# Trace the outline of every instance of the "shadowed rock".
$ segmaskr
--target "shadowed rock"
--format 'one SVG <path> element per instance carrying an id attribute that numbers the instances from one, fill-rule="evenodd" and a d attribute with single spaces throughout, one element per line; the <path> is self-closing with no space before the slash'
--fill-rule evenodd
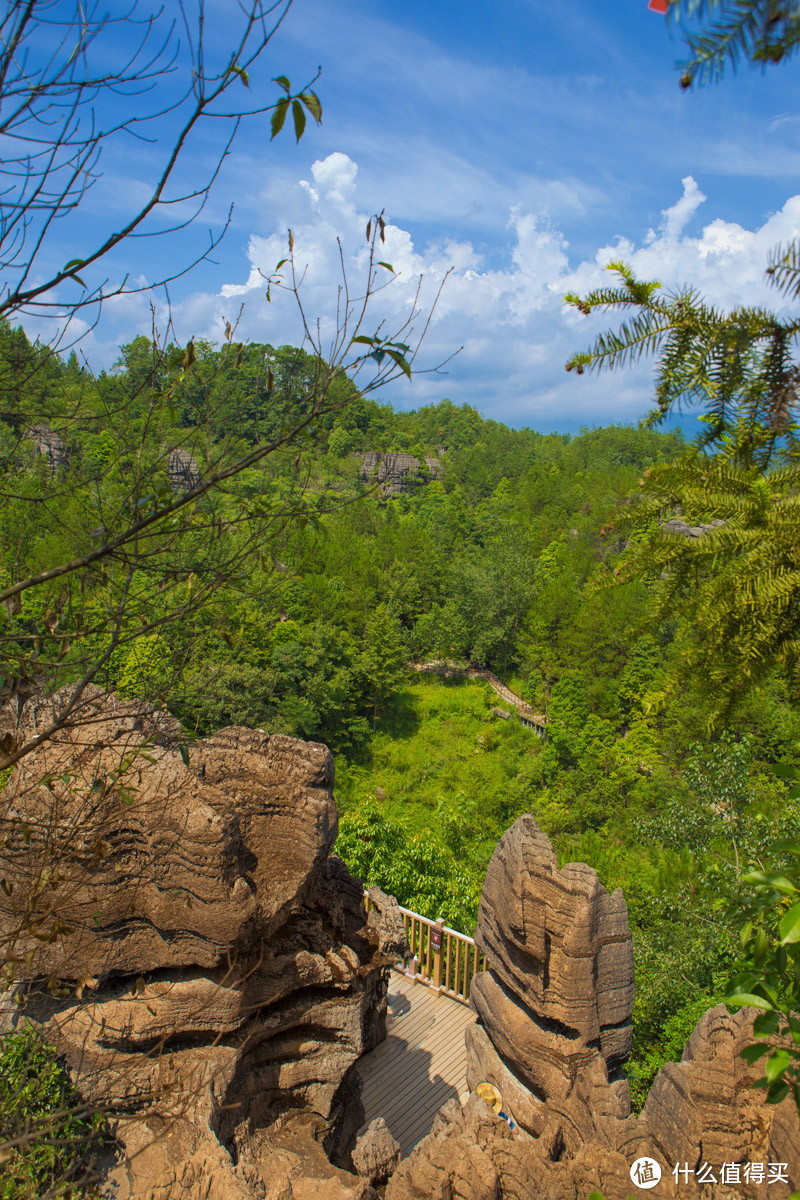
<path id="1" fill-rule="evenodd" d="M 367 1127 L 363 1134 L 359 1136 L 352 1154 L 352 1161 L 356 1172 L 374 1185 L 384 1183 L 397 1166 L 400 1158 L 400 1145 L 393 1137 L 383 1117 L 376 1117 Z"/>

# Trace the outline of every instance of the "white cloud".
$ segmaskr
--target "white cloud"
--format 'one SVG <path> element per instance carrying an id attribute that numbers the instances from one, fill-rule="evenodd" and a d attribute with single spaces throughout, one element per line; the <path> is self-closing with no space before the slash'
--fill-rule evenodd
<path id="1" fill-rule="evenodd" d="M 548 206 L 510 210 L 504 252 L 487 261 L 485 252 L 466 240 L 447 239 L 417 246 L 411 232 L 388 222 L 381 257 L 392 263 L 397 277 L 375 297 L 365 331 L 372 334 L 382 320 L 384 334 L 400 327 L 412 310 L 419 279 L 422 275 L 421 308 L 427 310 L 449 269 L 448 278 L 417 365 L 433 367 L 463 346 L 446 375 L 420 374 L 411 383 L 399 382 L 385 397 L 404 407 L 433 402 L 448 394 L 456 403 L 469 402 L 496 419 L 552 427 L 636 419 L 652 406 L 649 368 L 614 376 L 578 377 L 564 373 L 565 361 L 614 318 L 582 318 L 562 303 L 566 290 L 583 292 L 609 281 L 605 266 L 612 258 L 625 258 L 641 278 L 656 278 L 669 288 L 691 283 L 712 302 L 726 308 L 740 303 L 779 306 L 780 298 L 765 282 L 764 269 L 770 249 L 800 235 L 800 196 L 794 196 L 754 230 L 715 217 L 696 229 L 705 197 L 693 177 L 685 177 L 681 197 L 664 209 L 661 222 L 637 241 L 621 237 L 580 261 L 570 262 L 569 247 Z M 181 341 L 192 335 L 219 339 L 226 319 L 233 321 L 244 304 L 238 335 L 275 344 L 300 342 L 303 330 L 290 294 L 273 287 L 271 304 L 266 301 L 266 281 L 288 249 L 284 210 L 292 212 L 295 258 L 303 277 L 301 292 L 307 321 L 320 331 L 324 342 L 334 337 L 343 262 L 352 298 L 362 295 L 367 261 L 365 230 L 369 214 L 359 203 L 358 165 L 344 153 L 334 152 L 313 164 L 310 177 L 271 202 L 271 233 L 250 235 L 245 278 L 222 285 L 218 293 L 196 292 L 174 308 L 173 315 Z"/>

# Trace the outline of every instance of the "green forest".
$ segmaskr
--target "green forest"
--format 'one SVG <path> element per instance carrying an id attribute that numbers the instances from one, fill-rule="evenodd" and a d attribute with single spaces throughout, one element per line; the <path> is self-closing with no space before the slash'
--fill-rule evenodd
<path id="1" fill-rule="evenodd" d="M 216 16 L 202 3 L 146 12 L 12 2 L 1 24 L 0 83 L 7 151 L 0 205 L 0 867 L 0 1198 L 91 1196 L 125 1112 L 163 1132 L 173 1111 L 172 1082 L 143 1106 L 113 1068 L 100 1103 L 92 1104 L 23 1008 L 74 1000 L 90 1011 L 105 968 L 48 959 L 50 948 L 87 931 L 98 878 L 121 898 L 114 834 L 123 808 L 148 803 L 141 763 L 192 764 L 199 740 L 233 724 L 325 744 L 334 755 L 339 854 L 356 877 L 426 917 L 472 935 L 486 867 L 504 830 L 530 813 L 551 839 L 561 864 L 584 861 L 627 900 L 636 972 L 632 1054 L 626 1066 L 635 1111 L 709 1006 L 753 1007 L 752 1042 L 741 1051 L 768 1103 L 800 1102 L 800 246 L 794 223 L 763 265 L 776 305 L 762 306 L 743 241 L 755 219 L 771 222 L 792 162 L 769 138 L 792 114 L 747 117 L 732 106 L 712 136 L 695 93 L 747 64 L 769 74 L 800 51 L 800 0 L 650 0 L 685 53 L 673 82 L 698 115 L 677 126 L 648 69 L 650 34 L 626 43 L 630 14 L 573 22 L 562 46 L 542 25 L 518 70 L 493 57 L 498 13 L 481 14 L 473 77 L 446 16 L 438 59 L 414 49 L 414 84 L 389 103 L 361 69 L 348 14 L 332 18 L 359 101 L 350 115 L 335 71 L 306 69 L 277 36 L 291 4 L 246 3 Z M 497 293 L 495 323 L 469 324 L 444 346 L 434 330 L 457 283 L 482 323 L 482 295 L 463 259 L 550 297 L 514 314 L 515 336 L 529 353 L 521 403 L 567 392 L 536 372 L 554 297 L 569 331 L 570 412 L 587 410 L 580 375 L 643 366 L 652 410 L 640 423 L 548 434 L 487 419 L 457 393 L 409 412 L 383 401 L 387 385 L 442 378 L 461 341 L 499 412 L 512 400 L 497 321 L 512 327 Z M 544 151 L 526 176 L 521 147 L 553 119 L 571 165 L 552 193 L 593 255 L 568 276 L 579 250 L 544 206 L 534 226 L 522 183 L 556 167 Z M 663 169 L 685 161 L 684 194 L 637 247 L 632 214 L 662 201 L 667 179 L 645 181 L 626 115 L 641 108 Z M 321 310 L 301 224 L 305 203 L 338 214 L 324 233 L 338 267 Z M 688 258 L 670 259 L 704 194 L 690 171 L 726 181 L 725 203 Z M 436 140 L 437 238 L 423 251 L 428 165 L 408 148 L 441 122 L 466 150 Z M 473 190 L 481 176 L 516 231 L 517 247 L 505 266 Z M 719 256 L 724 228 L 736 231 L 711 299 L 673 271 Z M 257 284 L 267 303 L 282 293 L 299 325 L 254 324 L 239 303 Z M 365 180 L 383 179 L 394 211 L 363 213 L 354 191 L 358 164 L 337 146 L 358 146 Z M 450 262 L 394 310 L 380 293 L 431 256 Z M 755 162 L 764 153 L 756 211 L 714 157 Z M 309 151 L 310 177 L 293 192 L 300 161 L 263 152 L 320 132 L 324 104 L 334 119 Z M 388 17 L 368 57 L 395 86 L 399 57 L 386 58 Z M 489 686 L 489 671 L 538 715 L 537 731 Z M 299 329 L 300 347 L 246 339 L 242 330 Z M 279 201 L 284 257 L 262 260 Z M 155 879 L 165 825 L 148 809 Z M 629 262 L 659 262 L 668 283 L 638 278 Z M 490 171 L 480 145 L 514 135 Z M 247 286 L 220 282 L 242 277 L 241 231 L 250 225 Z M 183 1164 L 211 1181 L 215 1163 L 193 1153 Z M 587 137 L 604 163 L 580 180 Z M 472 129 L 467 91 L 493 125 Z M 567 279 L 599 281 L 606 285 L 561 296 Z M 359 226 L 356 250 L 343 239 L 351 207 Z M 700 431 L 690 442 L 679 429 L 687 411 Z M 622 105 L 603 121 L 603 89 Z M 541 71 L 550 52 L 566 83 Z M 103 733 L 102 707 L 124 718 Z M 214 257 L 228 233 L 235 258 Z M 122 853 L 137 867 L 135 835 Z M 527 88 L 538 107 L 515 108 Z M 143 974 L 129 988 L 145 1002 Z"/>
<path id="2" fill-rule="evenodd" d="M 50 687 L 82 680 L 171 709 L 191 738 L 234 723 L 325 742 L 335 753 L 341 855 L 365 883 L 377 883 L 413 910 L 472 933 L 485 869 L 501 832 L 529 811 L 554 841 L 561 862 L 586 861 L 608 888 L 623 887 L 634 934 L 637 985 L 630 1084 L 638 1106 L 662 1062 L 677 1057 L 702 1011 L 722 998 L 741 951 L 739 935 L 747 901 L 740 878 L 750 868 L 767 866 L 776 839 L 800 839 L 800 809 L 773 767 L 800 762 L 800 721 L 785 676 L 770 670 L 715 720 L 718 696 L 681 674 L 694 616 L 676 600 L 666 608 L 660 564 L 623 584 L 621 568 L 660 525 L 641 495 L 641 481 L 692 455 L 680 432 L 628 426 L 588 429 L 573 437 L 509 428 L 450 401 L 404 413 L 362 395 L 342 372 L 328 380 L 332 402 L 283 447 L 161 524 L 158 544 L 148 543 L 147 513 L 172 505 L 191 484 L 170 475 L 170 456 L 182 449 L 198 475 L 300 425 L 324 365 L 297 348 L 203 344 L 163 354 L 144 336 L 124 348 L 114 370 L 94 377 L 73 356 L 62 362 L 5 325 L 0 341 L 9 405 L 0 422 L 0 453 L 5 477 L 0 524 L 1 582 L 46 572 L 52 563 L 91 559 L 93 545 L 138 521 L 146 527 L 120 551 L 65 577 L 44 580 L 5 605 L 2 643 L 5 695 L 46 678 Z M 486 683 L 414 673 L 409 661 L 487 665 L 547 718 L 547 738 L 492 711 L 502 703 Z M 365 452 L 410 455 L 418 464 L 390 494 L 363 465 Z"/>

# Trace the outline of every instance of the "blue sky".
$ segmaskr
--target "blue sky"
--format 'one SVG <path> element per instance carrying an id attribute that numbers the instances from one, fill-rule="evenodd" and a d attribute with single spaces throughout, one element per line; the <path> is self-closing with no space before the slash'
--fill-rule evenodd
<path id="1" fill-rule="evenodd" d="M 452 271 L 418 362 L 432 367 L 463 345 L 445 377 L 425 373 L 382 394 L 401 408 L 449 398 L 473 404 L 486 416 L 548 430 L 639 419 L 653 404 L 649 370 L 579 378 L 564 372 L 566 357 L 589 343 L 597 326 L 564 309 L 561 297 L 569 289 L 584 290 L 608 278 L 603 265 L 613 255 L 631 260 L 640 274 L 674 285 L 693 281 L 718 304 L 779 303 L 764 285 L 763 268 L 770 247 L 800 234 L 800 73 L 792 63 L 765 74 L 749 69 L 715 87 L 682 94 L 674 67 L 683 45 L 643 0 L 505 0 L 497 4 L 409 0 L 401 6 L 358 0 L 296 0 L 253 79 L 253 93 L 271 95 L 270 77 L 283 71 L 297 85 L 320 66 L 324 120 L 297 145 L 288 130 L 270 145 L 265 117 L 246 125 L 192 237 L 133 242 L 116 252 L 114 266 L 152 280 L 164 264 L 188 252 L 235 202 L 234 220 L 214 259 L 169 288 L 177 336 L 220 338 L 224 324 L 244 306 L 239 331 L 249 339 L 281 344 L 301 337 L 295 311 L 285 294 L 267 305 L 259 269 L 269 271 L 284 251 L 287 226 L 293 228 L 298 261 L 309 269 L 303 296 L 308 315 L 331 329 L 338 281 L 337 236 L 352 280 L 358 278 L 366 216 L 384 208 L 388 222 L 386 256 L 401 275 L 375 308 L 388 323 L 402 320 L 420 273 L 427 301 L 450 266 Z M 84 221 L 54 253 L 76 256 L 76 245 L 104 221 L 119 220 L 131 198 L 142 193 L 160 147 L 140 145 L 109 154 Z M 134 297 L 113 303 L 85 343 L 85 353 L 97 367 L 113 363 L 118 345 L 150 327 L 147 301 Z M 216 45 L 224 49 L 232 12 L 229 0 L 215 0 L 209 9 Z M 199 137 L 188 170 L 201 170 L 215 142 Z"/>

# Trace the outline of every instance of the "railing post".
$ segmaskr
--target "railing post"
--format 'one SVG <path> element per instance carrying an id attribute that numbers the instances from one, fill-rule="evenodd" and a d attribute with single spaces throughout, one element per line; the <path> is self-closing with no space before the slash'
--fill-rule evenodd
<path id="1" fill-rule="evenodd" d="M 432 987 L 441 993 L 442 979 L 443 949 L 444 937 L 443 932 L 444 920 L 440 916 L 429 930 L 433 951 L 432 978 Z"/>

